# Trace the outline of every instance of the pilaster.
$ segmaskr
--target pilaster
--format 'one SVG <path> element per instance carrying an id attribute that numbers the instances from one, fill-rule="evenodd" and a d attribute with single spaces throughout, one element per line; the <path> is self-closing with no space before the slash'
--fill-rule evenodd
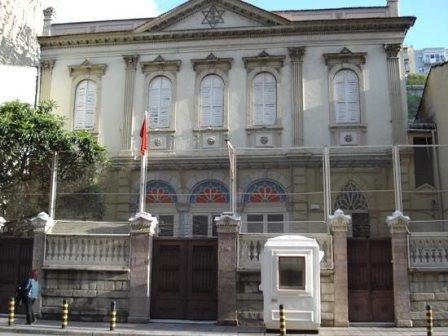
<path id="1" fill-rule="evenodd" d="M 34 232 L 33 241 L 32 269 L 37 271 L 37 279 L 41 289 L 44 287 L 43 285 L 44 278 L 42 269 L 44 261 L 46 238 L 46 234 L 50 233 L 54 225 L 54 221 L 46 212 L 41 212 L 35 217 L 31 219 L 31 224 L 33 228 L 33 234 Z M 39 295 L 34 306 L 35 308 L 35 313 L 40 316 L 41 310 L 42 305 L 41 298 L 41 292 Z"/>
<path id="2" fill-rule="evenodd" d="M 218 286 L 217 290 L 218 294 L 218 323 L 222 325 L 237 325 L 237 306 L 236 302 L 237 296 L 236 280 L 237 262 L 237 241 L 239 229 L 241 222 L 241 218 L 232 213 L 223 213 L 221 216 L 216 218 L 217 223 L 218 243 Z"/>
<path id="3" fill-rule="evenodd" d="M 152 260 L 152 251 L 153 237 L 159 221 L 154 217 L 147 213 L 137 213 L 136 216 L 130 219 L 130 244 L 131 248 L 130 255 L 130 284 L 129 313 L 128 322 L 139 323 L 149 321 L 150 317 L 151 272 Z"/>
<path id="4" fill-rule="evenodd" d="M 410 295 L 408 267 L 408 242 L 407 238 L 408 234 L 408 226 L 410 219 L 409 217 L 405 216 L 399 211 L 395 211 L 392 216 L 387 217 L 386 221 L 389 227 L 391 235 L 392 260 L 393 270 L 393 280 L 395 320 L 397 327 L 412 327 Z"/>
<path id="5" fill-rule="evenodd" d="M 43 60 L 40 62 L 41 72 L 40 93 L 40 101 L 47 100 L 49 100 L 51 96 L 51 84 L 53 69 L 55 64 L 55 60 L 51 59 L 46 59 L 48 60 Z"/>
<path id="6" fill-rule="evenodd" d="M 123 57 L 125 64 L 125 81 L 124 104 L 123 113 L 122 136 L 122 152 L 130 154 L 132 150 L 133 119 L 134 91 L 135 85 L 135 81 L 137 66 L 139 58 L 139 55 L 125 55 Z"/>
<path id="7" fill-rule="evenodd" d="M 293 146 L 302 146 L 304 143 L 303 108 L 304 110 L 303 97 L 303 59 L 305 52 L 305 47 L 295 47 L 288 49 L 292 64 L 292 82 L 291 89 L 292 87 L 293 130 Z"/>
<path id="8" fill-rule="evenodd" d="M 349 322 L 348 317 L 348 277 L 347 254 L 347 233 L 348 227 L 351 221 L 351 216 L 345 215 L 342 210 L 338 209 L 332 216 L 329 216 L 329 225 L 333 236 L 334 260 L 334 296 L 335 300 L 334 313 L 334 327 L 348 327 Z"/>
<path id="9" fill-rule="evenodd" d="M 394 144 L 402 144 L 406 143 L 406 122 L 407 118 L 403 104 L 401 84 L 400 67 L 399 55 L 401 48 L 401 44 L 385 44 L 384 46 L 387 57 L 387 67 L 389 87 L 389 91 L 391 108 L 392 118 L 393 140 Z"/>

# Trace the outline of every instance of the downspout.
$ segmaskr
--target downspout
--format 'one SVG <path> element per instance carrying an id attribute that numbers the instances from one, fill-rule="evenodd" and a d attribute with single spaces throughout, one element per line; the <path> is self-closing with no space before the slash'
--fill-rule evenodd
<path id="1" fill-rule="evenodd" d="M 34 108 L 37 108 L 40 92 L 41 80 L 41 68 L 40 64 L 35 66 L 33 67 L 35 67 L 37 71 L 35 83 L 35 93 L 34 104 Z"/>

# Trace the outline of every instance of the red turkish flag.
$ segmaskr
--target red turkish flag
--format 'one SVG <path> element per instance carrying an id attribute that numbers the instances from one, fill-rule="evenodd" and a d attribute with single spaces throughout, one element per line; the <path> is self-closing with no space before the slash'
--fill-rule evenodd
<path id="1" fill-rule="evenodd" d="M 143 121 L 140 132 L 140 151 L 141 155 L 145 155 L 147 148 L 148 142 L 147 129 L 146 116 L 146 112 L 145 114 L 144 121 Z"/>

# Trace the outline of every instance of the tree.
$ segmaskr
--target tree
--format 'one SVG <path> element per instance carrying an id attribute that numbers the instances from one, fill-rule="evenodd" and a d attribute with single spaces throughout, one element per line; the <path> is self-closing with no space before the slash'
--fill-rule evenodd
<path id="1" fill-rule="evenodd" d="M 406 85 L 425 85 L 427 77 L 427 75 L 419 74 L 409 74 L 406 79 Z"/>
<path id="2" fill-rule="evenodd" d="M 0 104 L 0 215 L 10 220 L 20 220 L 34 215 L 38 212 L 48 209 L 51 172 L 54 153 L 58 151 L 58 181 L 63 183 L 65 189 L 75 188 L 80 185 L 87 186 L 93 186 L 107 162 L 105 148 L 99 145 L 96 139 L 87 131 L 69 131 L 64 128 L 64 119 L 54 114 L 55 104 L 51 102 L 43 102 L 38 107 L 34 108 L 27 104 L 17 101 Z"/>

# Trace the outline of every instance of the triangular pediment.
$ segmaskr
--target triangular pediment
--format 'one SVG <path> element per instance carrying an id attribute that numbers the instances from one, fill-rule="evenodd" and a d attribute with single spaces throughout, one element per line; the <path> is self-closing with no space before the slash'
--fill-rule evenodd
<path id="1" fill-rule="evenodd" d="M 240 0 L 191 0 L 143 24 L 135 29 L 135 33 L 166 31 L 178 31 L 206 29 L 223 29 L 285 25 L 289 24 L 290 21 L 273 13 L 254 6 Z"/>

